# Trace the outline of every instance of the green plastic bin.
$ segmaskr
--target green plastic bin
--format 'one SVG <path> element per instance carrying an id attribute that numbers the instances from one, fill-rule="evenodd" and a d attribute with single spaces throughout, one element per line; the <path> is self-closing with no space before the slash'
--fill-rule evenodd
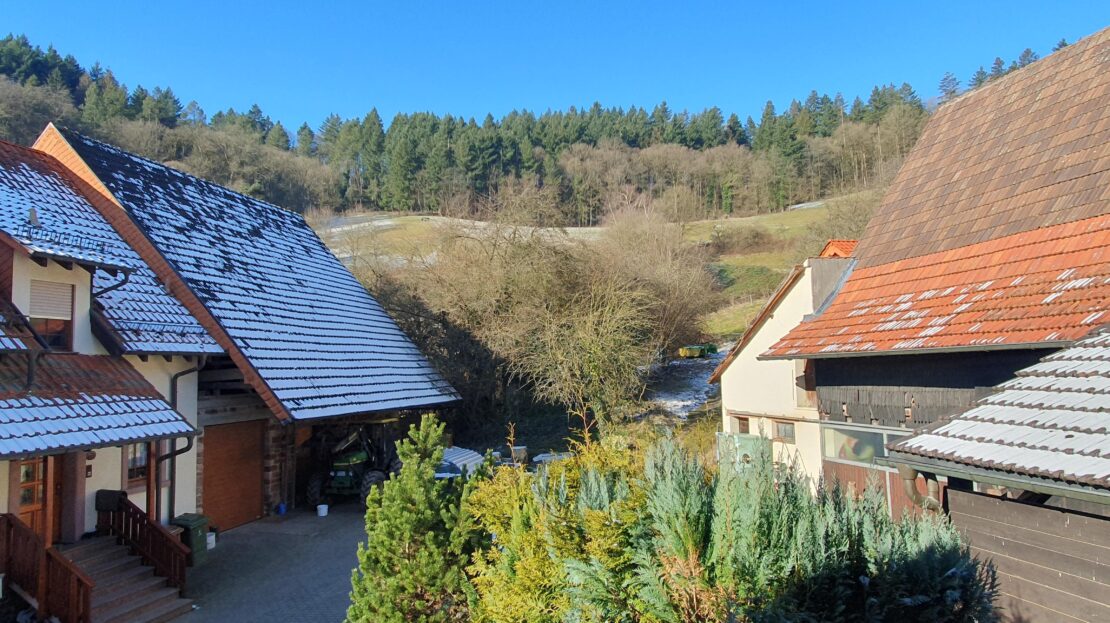
<path id="1" fill-rule="evenodd" d="M 193 566 L 203 564 L 207 559 L 208 554 L 207 545 L 208 520 L 206 516 L 194 513 L 188 513 L 177 516 L 171 521 L 172 525 L 180 526 L 183 530 L 182 541 L 191 551 L 189 563 Z"/>

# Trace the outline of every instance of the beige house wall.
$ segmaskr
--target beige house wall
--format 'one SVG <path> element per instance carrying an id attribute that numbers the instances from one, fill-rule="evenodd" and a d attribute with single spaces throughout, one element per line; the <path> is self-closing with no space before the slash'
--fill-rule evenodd
<path id="1" fill-rule="evenodd" d="M 794 423 L 794 444 L 779 440 L 771 442 L 775 462 L 795 464 L 815 485 L 820 478 L 822 466 L 819 416 L 816 409 L 805 405 L 804 393 L 798 391 L 796 378 L 802 374 L 801 364 L 792 360 L 758 360 L 757 356 L 767 350 L 807 315 L 814 311 L 811 272 L 807 263 L 802 274 L 721 375 L 722 417 L 722 431 L 735 433 L 739 431 L 737 417 L 748 417 L 749 433 L 774 439 L 775 421 Z"/>

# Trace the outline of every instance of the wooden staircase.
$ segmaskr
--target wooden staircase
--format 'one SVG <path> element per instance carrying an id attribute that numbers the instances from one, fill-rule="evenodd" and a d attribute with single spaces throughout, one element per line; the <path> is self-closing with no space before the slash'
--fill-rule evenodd
<path id="1" fill-rule="evenodd" d="M 154 567 L 142 565 L 142 559 L 133 553 L 128 545 L 120 543 L 116 536 L 102 536 L 83 541 L 62 551 L 62 555 L 71 561 L 94 581 L 91 597 L 91 623 L 158 623 L 170 621 L 191 611 L 193 601 L 180 597 L 180 589 L 168 585 L 167 578 L 155 575 Z"/>

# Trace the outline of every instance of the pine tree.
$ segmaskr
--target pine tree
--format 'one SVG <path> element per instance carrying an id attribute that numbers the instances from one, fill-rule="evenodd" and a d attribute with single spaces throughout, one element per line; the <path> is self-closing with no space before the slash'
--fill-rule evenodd
<path id="1" fill-rule="evenodd" d="M 280 121 L 272 127 L 266 135 L 265 143 L 273 147 L 286 151 L 290 150 L 290 136 L 283 126 Z"/>
<path id="2" fill-rule="evenodd" d="M 403 463 L 402 471 L 368 495 L 365 523 L 368 542 L 358 546 L 358 566 L 352 573 L 351 603 L 347 615 L 347 623 L 400 623 L 414 621 L 435 623 L 465 620 L 466 611 L 464 567 L 469 559 L 468 525 L 460 511 L 465 497 L 463 480 L 459 478 L 437 480 L 434 473 L 443 456 L 444 426 L 431 415 L 425 415 L 419 426 L 411 426 L 407 439 L 397 443 L 398 456 Z"/>
<path id="3" fill-rule="evenodd" d="M 950 72 L 946 72 L 939 83 L 939 90 L 941 94 L 941 101 L 946 102 L 950 101 L 956 97 L 959 93 L 959 81 L 954 74 Z"/>
<path id="4" fill-rule="evenodd" d="M 1061 50 L 1069 45 L 1068 41 L 1064 38 L 1061 38 L 1055 45 L 1052 49 L 1053 53 L 1054 52 Z"/>
<path id="5" fill-rule="evenodd" d="M 197 126 L 202 126 L 206 124 L 206 115 L 204 111 L 194 99 L 183 109 L 181 117 L 184 122 L 190 125 Z"/>
<path id="6" fill-rule="evenodd" d="M 737 145 L 744 145 L 748 143 L 748 137 L 746 136 L 744 128 L 736 114 L 732 113 L 729 117 L 725 129 L 725 134 L 727 142 L 733 143 Z"/>
<path id="7" fill-rule="evenodd" d="M 316 151 L 315 140 L 315 135 L 311 128 L 306 122 L 297 130 L 296 147 L 297 153 L 302 156 L 314 156 Z"/>

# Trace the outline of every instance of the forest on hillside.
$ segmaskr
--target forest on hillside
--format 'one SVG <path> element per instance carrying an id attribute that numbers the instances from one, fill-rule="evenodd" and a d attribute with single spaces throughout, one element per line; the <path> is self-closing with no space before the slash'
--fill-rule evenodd
<path id="1" fill-rule="evenodd" d="M 0 138 L 27 145 L 49 120 L 70 126 L 143 155 L 295 211 L 387 210 L 422 211 L 465 217 L 507 214 L 513 220 L 549 225 L 592 225 L 621 208 L 651 204 L 675 221 L 776 211 L 798 202 L 881 186 L 893 173 L 918 136 L 928 112 L 910 84 L 876 86 L 866 101 L 813 92 L 778 112 L 769 100 L 759 120 L 743 119 L 714 107 L 695 113 L 671 110 L 664 101 L 651 109 L 592 107 L 540 113 L 514 111 L 497 120 L 490 114 L 481 121 L 428 113 L 397 114 L 386 127 L 375 108 L 361 118 L 326 117 L 315 129 L 306 122 L 294 131 L 271 119 L 256 105 L 243 112 L 231 109 L 208 115 L 195 100 L 183 105 L 171 87 L 131 88 L 97 62 L 86 69 L 72 56 L 36 46 L 24 36 L 9 35 L 0 41 Z M 947 74 L 941 90 L 947 98 L 959 92 L 958 80 Z M 997 62 L 993 70 L 972 87 L 1007 73 Z M 1036 60 L 1029 49 L 1010 68 Z"/>

